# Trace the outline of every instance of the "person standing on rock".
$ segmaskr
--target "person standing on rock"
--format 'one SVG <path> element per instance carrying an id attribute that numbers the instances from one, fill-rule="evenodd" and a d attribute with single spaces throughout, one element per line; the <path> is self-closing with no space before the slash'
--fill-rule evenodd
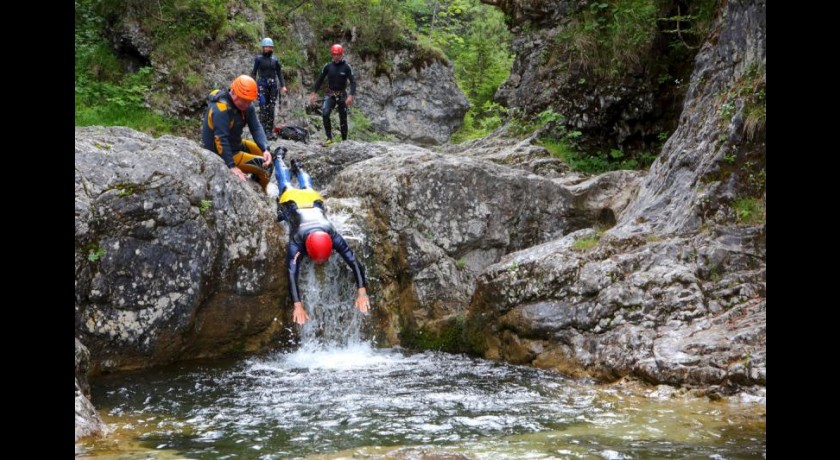
<path id="1" fill-rule="evenodd" d="M 247 75 L 241 75 L 232 81 L 229 90 L 214 90 L 210 96 L 207 110 L 202 119 L 202 143 L 204 148 L 219 154 L 233 174 L 244 181 L 246 173 L 251 173 L 265 191 L 270 180 L 273 166 L 264 130 L 258 119 L 252 103 L 258 96 L 256 80 Z M 243 129 L 247 125 L 255 141 L 242 140 Z"/>
<path id="2" fill-rule="evenodd" d="M 287 221 L 290 225 L 290 238 L 287 250 L 287 261 L 290 296 L 293 302 L 293 320 L 301 326 L 310 319 L 302 303 L 298 287 L 299 268 L 303 256 L 308 256 L 314 263 L 325 263 L 329 258 L 334 248 L 354 273 L 357 290 L 355 306 L 361 313 L 366 313 L 370 306 L 366 288 L 365 268 L 356 258 L 351 248 L 326 217 L 323 199 L 317 191 L 313 189 L 310 176 L 291 159 L 291 171 L 283 162 L 287 149 L 280 147 L 275 151 L 275 173 L 280 191 L 277 210 L 277 222 Z M 291 175 L 297 176 L 299 188 L 295 188 L 291 183 Z"/>
<path id="3" fill-rule="evenodd" d="M 264 128 L 266 136 L 270 140 L 276 138 L 273 132 L 275 112 L 275 106 L 280 104 L 280 94 L 285 95 L 287 91 L 279 60 L 273 56 L 273 39 L 266 37 L 261 41 L 262 54 L 255 57 L 253 69 L 251 75 L 258 83 L 260 104 L 260 121 Z"/>
<path id="4" fill-rule="evenodd" d="M 331 48 L 332 61 L 326 64 L 312 89 L 309 99 L 309 104 L 314 105 L 317 93 L 326 77 L 328 84 L 328 89 L 325 94 L 322 110 L 323 123 L 327 138 L 326 145 L 333 143 L 330 115 L 333 107 L 338 107 L 341 134 L 342 140 L 346 140 L 348 132 L 347 119 L 347 108 L 352 106 L 356 88 L 356 83 L 350 65 L 343 58 L 343 47 L 339 44 L 334 44 Z M 349 94 L 347 92 L 349 81 Z"/>

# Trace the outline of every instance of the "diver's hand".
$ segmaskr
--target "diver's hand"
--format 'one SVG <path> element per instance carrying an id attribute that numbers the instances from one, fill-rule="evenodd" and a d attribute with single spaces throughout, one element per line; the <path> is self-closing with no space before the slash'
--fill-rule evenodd
<path id="1" fill-rule="evenodd" d="M 308 322 L 309 317 L 306 311 L 303 307 L 302 302 L 294 302 L 293 321 L 300 325 L 304 325 L 307 320 Z"/>
<path id="2" fill-rule="evenodd" d="M 360 312 L 365 313 L 369 310 L 370 306 L 369 298 L 366 292 L 366 288 L 362 287 L 363 288 L 359 288 L 355 302 L 355 306 Z"/>

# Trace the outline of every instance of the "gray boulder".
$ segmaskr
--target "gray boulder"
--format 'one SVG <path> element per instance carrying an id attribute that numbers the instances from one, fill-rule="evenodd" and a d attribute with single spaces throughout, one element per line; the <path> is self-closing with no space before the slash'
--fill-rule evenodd
<path id="1" fill-rule="evenodd" d="M 630 375 L 655 383 L 728 386 L 766 384 L 766 274 L 764 233 L 749 228 L 725 233 L 648 241 L 641 238 L 622 240 L 604 234 L 599 242 L 594 230 L 581 230 L 554 241 L 505 256 L 500 262 L 486 269 L 479 277 L 466 322 L 466 335 L 474 349 L 487 357 L 560 370 L 572 375 L 587 375 L 610 381 Z M 595 241 L 591 249 L 582 241 Z"/>
<path id="2" fill-rule="evenodd" d="M 445 144 L 453 132 L 459 128 L 469 107 L 466 97 L 456 84 L 451 66 L 435 59 L 417 62 L 419 50 L 410 51 L 402 50 L 390 53 L 383 61 L 388 63 L 388 72 L 381 71 L 381 65 L 371 61 L 353 61 L 358 80 L 358 107 L 371 121 L 372 127 L 380 132 L 394 135 L 398 140 L 421 145 Z"/>
<path id="3" fill-rule="evenodd" d="M 82 438 L 99 434 L 104 430 L 104 424 L 99 415 L 89 400 L 90 396 L 90 387 L 88 383 L 87 376 L 90 358 L 90 354 L 86 347 L 77 339 L 75 339 L 75 442 Z"/>
<path id="4" fill-rule="evenodd" d="M 393 306 L 383 319 L 389 331 L 399 331 L 405 344 L 419 341 L 418 334 L 427 334 L 421 342 L 431 344 L 445 335 L 455 334 L 450 329 L 462 322 L 473 291 L 476 275 L 507 253 L 556 238 L 566 233 L 596 224 L 604 213 L 614 217 L 626 203 L 626 198 L 610 202 L 597 198 L 588 185 L 569 186 L 522 170 L 467 156 L 439 154 L 420 148 L 381 143 L 376 145 L 376 156 L 352 164 L 337 175 L 331 185 L 331 194 L 340 197 L 357 197 L 361 199 L 364 226 L 372 251 L 373 260 L 368 263 L 382 295 L 381 304 Z M 616 173 L 612 190 L 607 175 L 593 186 L 616 191 L 624 188 L 633 189 L 636 182 Z M 591 205 L 617 207 L 613 210 L 593 209 Z M 390 334 L 389 341 L 393 342 L 396 334 Z"/>
<path id="5" fill-rule="evenodd" d="M 75 179 L 75 331 L 91 350 L 93 371 L 146 367 L 182 359 L 217 356 L 260 349 L 276 341 L 283 321 L 277 319 L 287 300 L 287 281 L 283 270 L 285 246 L 284 231 L 275 222 L 274 206 L 255 182 L 238 182 L 218 157 L 189 140 L 167 136 L 156 139 L 127 128 L 76 128 Z"/>

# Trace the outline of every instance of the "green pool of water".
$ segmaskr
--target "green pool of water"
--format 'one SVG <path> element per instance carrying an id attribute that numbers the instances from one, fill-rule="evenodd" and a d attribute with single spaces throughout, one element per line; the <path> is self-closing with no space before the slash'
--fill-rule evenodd
<path id="1" fill-rule="evenodd" d="M 666 387 L 606 386 L 567 379 L 551 372 L 443 353 L 412 353 L 395 349 L 373 349 L 364 344 L 333 348 L 306 346 L 296 352 L 234 362 L 182 365 L 176 367 L 94 380 L 93 401 L 110 428 L 108 436 L 76 444 L 76 458 L 188 458 L 192 459 L 369 458 L 422 458 L 422 452 L 492 459 L 623 458 L 694 458 L 733 459 L 766 457 L 766 404 L 762 395 L 713 401 L 681 395 Z"/>

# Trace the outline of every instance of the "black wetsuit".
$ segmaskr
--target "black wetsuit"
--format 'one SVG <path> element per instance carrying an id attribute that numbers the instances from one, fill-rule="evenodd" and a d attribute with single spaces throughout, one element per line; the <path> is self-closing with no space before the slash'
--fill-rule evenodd
<path id="1" fill-rule="evenodd" d="M 326 93 L 322 110 L 322 114 L 325 131 L 328 138 L 332 139 L 331 123 L 330 116 L 333 107 L 337 106 L 340 120 L 340 127 L 342 139 L 346 140 L 348 131 L 347 122 L 347 109 L 346 102 L 348 83 L 349 81 L 349 94 L 355 96 L 356 88 L 356 82 L 350 65 L 342 59 L 337 63 L 331 61 L 325 65 L 320 75 L 314 85 L 312 91 L 317 92 L 326 77 L 329 89 Z"/>
<path id="2" fill-rule="evenodd" d="M 272 131 L 274 126 L 275 102 L 279 105 L 280 99 L 279 89 L 285 87 L 285 83 L 280 62 L 270 53 L 264 53 L 255 57 L 254 64 L 251 76 L 257 80 L 259 89 L 260 99 L 260 121 L 264 128 L 267 137 L 272 137 Z"/>
<path id="3" fill-rule="evenodd" d="M 290 239 L 287 252 L 287 263 L 289 274 L 289 283 L 290 295 L 293 302 L 301 301 L 298 286 L 299 268 L 302 255 L 306 255 L 306 238 L 311 232 L 320 230 L 329 234 L 332 240 L 332 247 L 353 271 L 357 288 L 366 287 L 366 281 L 364 267 L 356 258 L 354 253 L 345 240 L 335 229 L 324 214 L 324 205 L 320 196 L 311 186 L 311 180 L 307 174 L 301 170 L 298 171 L 298 182 L 304 188 L 296 189 L 290 185 L 288 170 L 278 161 L 279 166 L 276 172 L 281 192 L 278 202 L 277 222 L 285 220 L 290 224 Z M 296 202 L 301 201 L 301 206 Z"/>

